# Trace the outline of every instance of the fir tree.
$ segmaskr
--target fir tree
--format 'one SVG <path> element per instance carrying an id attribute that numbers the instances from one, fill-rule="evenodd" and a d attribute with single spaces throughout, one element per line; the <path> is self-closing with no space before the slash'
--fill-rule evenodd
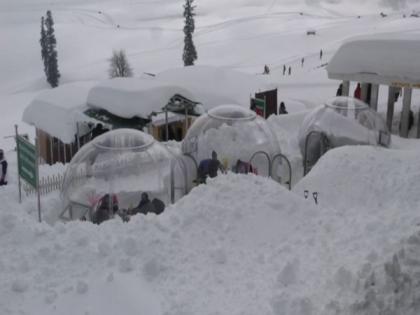
<path id="1" fill-rule="evenodd" d="M 119 50 L 121 51 L 114 51 L 112 56 L 110 59 L 110 65 L 109 74 L 110 78 L 121 77 L 132 77 L 133 73 L 132 69 L 129 64 L 124 50 Z"/>
<path id="2" fill-rule="evenodd" d="M 54 33 L 54 24 L 52 16 L 51 11 L 47 10 L 47 16 L 44 22 L 45 26 L 45 48 L 46 58 L 44 59 L 44 63 L 45 73 L 47 78 L 47 82 L 53 87 L 57 87 L 59 82 L 60 74 L 58 68 L 58 64 L 56 46 L 56 39 Z M 41 29 L 41 35 L 42 31 Z M 42 35 L 41 36 L 42 41 Z"/>
<path id="3" fill-rule="evenodd" d="M 185 36 L 184 41 L 184 47 L 183 56 L 184 66 L 194 65 L 194 62 L 197 58 L 197 54 L 196 49 L 194 45 L 192 36 L 194 32 L 195 26 L 194 18 L 195 14 L 194 11 L 195 7 L 192 4 L 194 0 L 186 0 L 184 7 L 184 14 L 185 21 L 184 32 Z"/>
<path id="4" fill-rule="evenodd" d="M 44 17 L 42 17 L 41 20 L 41 36 L 40 40 L 41 50 L 41 56 L 43 61 L 44 67 L 44 71 L 46 75 L 48 71 L 48 65 L 47 48 L 46 35 L 45 26 L 44 22 L 45 23 Z"/>

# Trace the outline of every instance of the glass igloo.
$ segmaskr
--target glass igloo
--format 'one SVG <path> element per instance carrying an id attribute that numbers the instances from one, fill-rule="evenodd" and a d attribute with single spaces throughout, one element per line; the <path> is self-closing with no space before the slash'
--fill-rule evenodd
<path id="1" fill-rule="evenodd" d="M 304 120 L 299 132 L 299 144 L 304 160 L 304 165 L 310 167 L 315 164 L 322 154 L 331 148 L 347 145 L 380 145 L 388 148 L 390 144 L 390 134 L 383 118 L 366 104 L 357 99 L 348 97 L 337 97 L 313 110 Z"/>
<path id="2" fill-rule="evenodd" d="M 258 116 L 252 111 L 237 105 L 222 105 L 212 109 L 197 119 L 190 128 L 182 144 L 182 151 L 184 155 L 188 155 L 194 159 L 197 167 L 202 162 L 212 158 L 212 154 L 217 154 L 217 158 L 223 166 L 224 170 L 231 170 L 240 173 L 246 173 L 251 172 L 265 176 L 271 176 L 273 167 L 272 162 L 273 158 L 280 152 L 280 146 L 275 136 L 269 128 L 264 120 Z"/>
<path id="3" fill-rule="evenodd" d="M 153 212 L 160 213 L 166 205 L 176 200 L 185 194 L 185 173 L 181 160 L 171 153 L 165 146 L 155 141 L 153 137 L 140 131 L 131 129 L 119 129 L 105 133 L 83 146 L 73 158 L 66 170 L 61 194 L 63 205 L 62 219 L 83 219 L 95 221 L 99 208 L 104 207 L 109 213 L 105 213 L 106 220 L 116 215 Z M 144 199 L 149 199 L 148 207 L 141 210 L 139 202 Z"/>

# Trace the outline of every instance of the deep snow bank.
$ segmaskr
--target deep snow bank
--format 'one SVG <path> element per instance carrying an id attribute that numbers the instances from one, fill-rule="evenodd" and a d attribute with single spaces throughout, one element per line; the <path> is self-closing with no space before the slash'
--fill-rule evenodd
<path id="1" fill-rule="evenodd" d="M 395 232 L 389 237 L 385 234 L 370 233 L 367 227 L 374 227 L 378 220 L 362 211 L 347 212 L 314 206 L 312 201 L 303 199 L 270 180 L 252 175 L 239 175 L 227 174 L 198 187 L 160 216 L 136 216 L 127 224 L 114 220 L 98 226 L 82 222 L 51 226 L 35 223 L 11 199 L 7 208 L 0 208 L 0 246 L 2 250 L 0 261 L 0 314 L 115 314 L 116 306 L 121 314 L 138 314 L 140 310 L 149 310 L 149 314 L 297 314 L 302 315 L 325 314 L 331 309 L 330 301 L 355 300 L 357 296 L 356 286 L 360 277 L 357 272 L 368 258 L 388 257 L 389 250 L 395 251 L 397 240 L 390 237 L 404 232 L 407 226 L 394 225 Z M 364 231 L 355 230 L 352 222 L 363 222 Z M 0 191 L 1 202 L 8 197 Z"/>

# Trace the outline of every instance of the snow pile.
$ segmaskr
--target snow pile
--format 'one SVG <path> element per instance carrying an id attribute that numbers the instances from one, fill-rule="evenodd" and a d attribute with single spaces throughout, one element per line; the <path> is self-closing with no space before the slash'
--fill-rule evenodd
<path id="1" fill-rule="evenodd" d="M 273 181 L 252 175 L 239 175 L 227 174 L 198 187 L 161 215 L 136 216 L 128 223 L 123 223 L 117 219 L 98 226 L 85 222 L 59 223 L 52 227 L 38 224 L 21 212 L 5 194 L 0 194 L 1 202 L 6 205 L 0 216 L 0 244 L 2 251 L 0 280 L 3 285 L 0 289 L 0 312 L 14 314 L 111 314 L 118 304 L 118 312 L 131 315 L 147 308 L 151 314 L 297 314 L 302 315 L 329 314 L 333 300 L 341 306 L 356 300 L 360 295 L 356 289 L 361 266 L 370 259 L 375 262 L 397 250 L 397 242 L 409 232 L 415 210 L 407 210 L 403 217 L 399 208 L 372 209 L 373 215 L 362 209 L 323 208 L 286 190 Z M 321 190 L 320 203 L 326 198 Z M 358 187 L 349 186 L 350 193 Z"/>
<path id="2" fill-rule="evenodd" d="M 167 105 L 170 98 L 176 94 L 179 94 L 195 102 L 195 95 L 178 84 L 166 84 L 153 79 L 127 78 L 116 78 L 110 80 L 104 81 L 93 87 L 89 93 L 87 100 L 88 106 L 98 108 L 104 109 L 113 114 L 123 118 L 141 117 L 147 119 L 152 112 L 157 112 L 161 111 L 163 107 Z"/>
<path id="3" fill-rule="evenodd" d="M 38 95 L 27 107 L 24 112 L 22 120 L 27 123 L 36 127 L 58 138 L 65 143 L 70 143 L 74 142 L 74 137 L 77 133 L 76 121 L 87 121 L 91 119 L 82 113 L 86 108 L 86 100 L 89 90 L 96 82 L 78 82 L 76 83 L 66 84 L 51 90 L 46 90 Z"/>
<path id="4" fill-rule="evenodd" d="M 351 210 L 360 211 L 360 209 L 366 209 L 369 215 L 379 215 L 378 219 L 383 217 L 388 209 L 400 209 L 401 211 L 397 221 L 409 225 L 416 223 L 417 214 L 410 212 L 418 207 L 420 200 L 419 194 L 420 184 L 417 179 L 420 174 L 420 163 L 418 159 L 418 150 L 409 151 L 384 149 L 379 147 L 363 146 L 348 146 L 328 151 L 317 163 L 308 175 L 294 187 L 294 191 L 301 194 L 306 190 L 319 192 L 319 205 L 333 207 L 347 211 Z"/>
<path id="5" fill-rule="evenodd" d="M 360 76 L 365 76 L 366 82 L 371 82 L 383 84 L 392 84 L 398 82 L 416 84 L 420 84 L 420 66 L 417 60 L 417 55 L 415 52 L 420 49 L 420 43 L 418 36 L 397 34 L 392 36 L 371 36 L 353 40 L 346 43 L 340 48 L 328 64 L 327 69 L 329 77 L 333 79 L 344 79 L 357 82 Z"/>
<path id="6" fill-rule="evenodd" d="M 269 84 L 260 77 L 222 68 L 206 66 L 193 66 L 169 70 L 162 73 L 153 78 L 118 78 L 105 81 L 92 88 L 87 99 L 88 106 L 101 108 L 121 117 L 130 118 L 135 116 L 146 118 L 153 112 L 160 112 L 174 94 L 179 94 L 193 101 L 201 103 L 205 110 L 224 104 L 238 104 L 249 108 L 249 97 L 260 90 L 267 88 L 273 88 L 274 84 Z"/>
<path id="7" fill-rule="evenodd" d="M 168 70 L 160 73 L 156 76 L 156 79 L 179 85 L 194 93 L 196 100 L 203 104 L 204 108 L 208 110 L 216 106 L 224 104 L 237 104 L 249 108 L 250 102 L 250 95 L 254 95 L 257 92 L 264 90 L 273 89 L 277 87 L 274 83 L 270 82 L 265 76 L 252 75 L 220 67 L 202 66 L 194 66 L 192 67 L 186 67 Z"/>

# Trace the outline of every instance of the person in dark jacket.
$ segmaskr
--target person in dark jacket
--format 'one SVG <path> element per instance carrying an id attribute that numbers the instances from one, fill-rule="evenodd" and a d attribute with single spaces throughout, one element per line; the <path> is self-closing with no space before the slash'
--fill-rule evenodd
<path id="1" fill-rule="evenodd" d="M 244 174 L 253 173 L 254 171 L 254 170 L 253 166 L 249 163 L 243 161 L 239 159 L 238 159 L 236 164 L 233 169 L 234 172 L 240 174 Z"/>
<path id="2" fill-rule="evenodd" d="M 7 172 L 8 164 L 4 157 L 4 152 L 1 148 L 0 151 L 0 166 L 1 170 L 0 179 L 0 186 L 7 185 Z"/>
<path id="3" fill-rule="evenodd" d="M 286 109 L 285 103 L 283 102 L 280 103 L 279 113 L 280 115 L 283 114 L 288 114 L 288 111 Z"/>
<path id="4" fill-rule="evenodd" d="M 217 158 L 217 153 L 214 151 L 212 151 L 212 158 L 203 160 L 200 163 L 197 171 L 197 175 L 199 183 L 205 183 L 207 178 L 208 177 L 213 178 L 217 176 L 218 169 L 224 172 L 224 168 L 220 161 Z"/>
<path id="5" fill-rule="evenodd" d="M 111 196 L 110 194 L 106 194 L 101 198 L 99 202 L 99 206 L 97 209 L 93 214 L 92 218 L 92 222 L 96 224 L 100 224 L 103 222 L 112 218 L 114 214 L 118 212 L 118 202 L 117 197 L 115 194 Z"/>
<path id="6" fill-rule="evenodd" d="M 336 94 L 336 96 L 342 96 L 343 94 L 343 84 L 341 83 L 338 88 Z"/>
<path id="7" fill-rule="evenodd" d="M 133 216 L 135 214 L 140 213 L 145 215 L 150 212 L 154 213 L 156 212 L 154 206 L 150 200 L 148 194 L 145 192 L 144 191 L 141 195 L 140 201 L 138 205 L 132 211 Z"/>

